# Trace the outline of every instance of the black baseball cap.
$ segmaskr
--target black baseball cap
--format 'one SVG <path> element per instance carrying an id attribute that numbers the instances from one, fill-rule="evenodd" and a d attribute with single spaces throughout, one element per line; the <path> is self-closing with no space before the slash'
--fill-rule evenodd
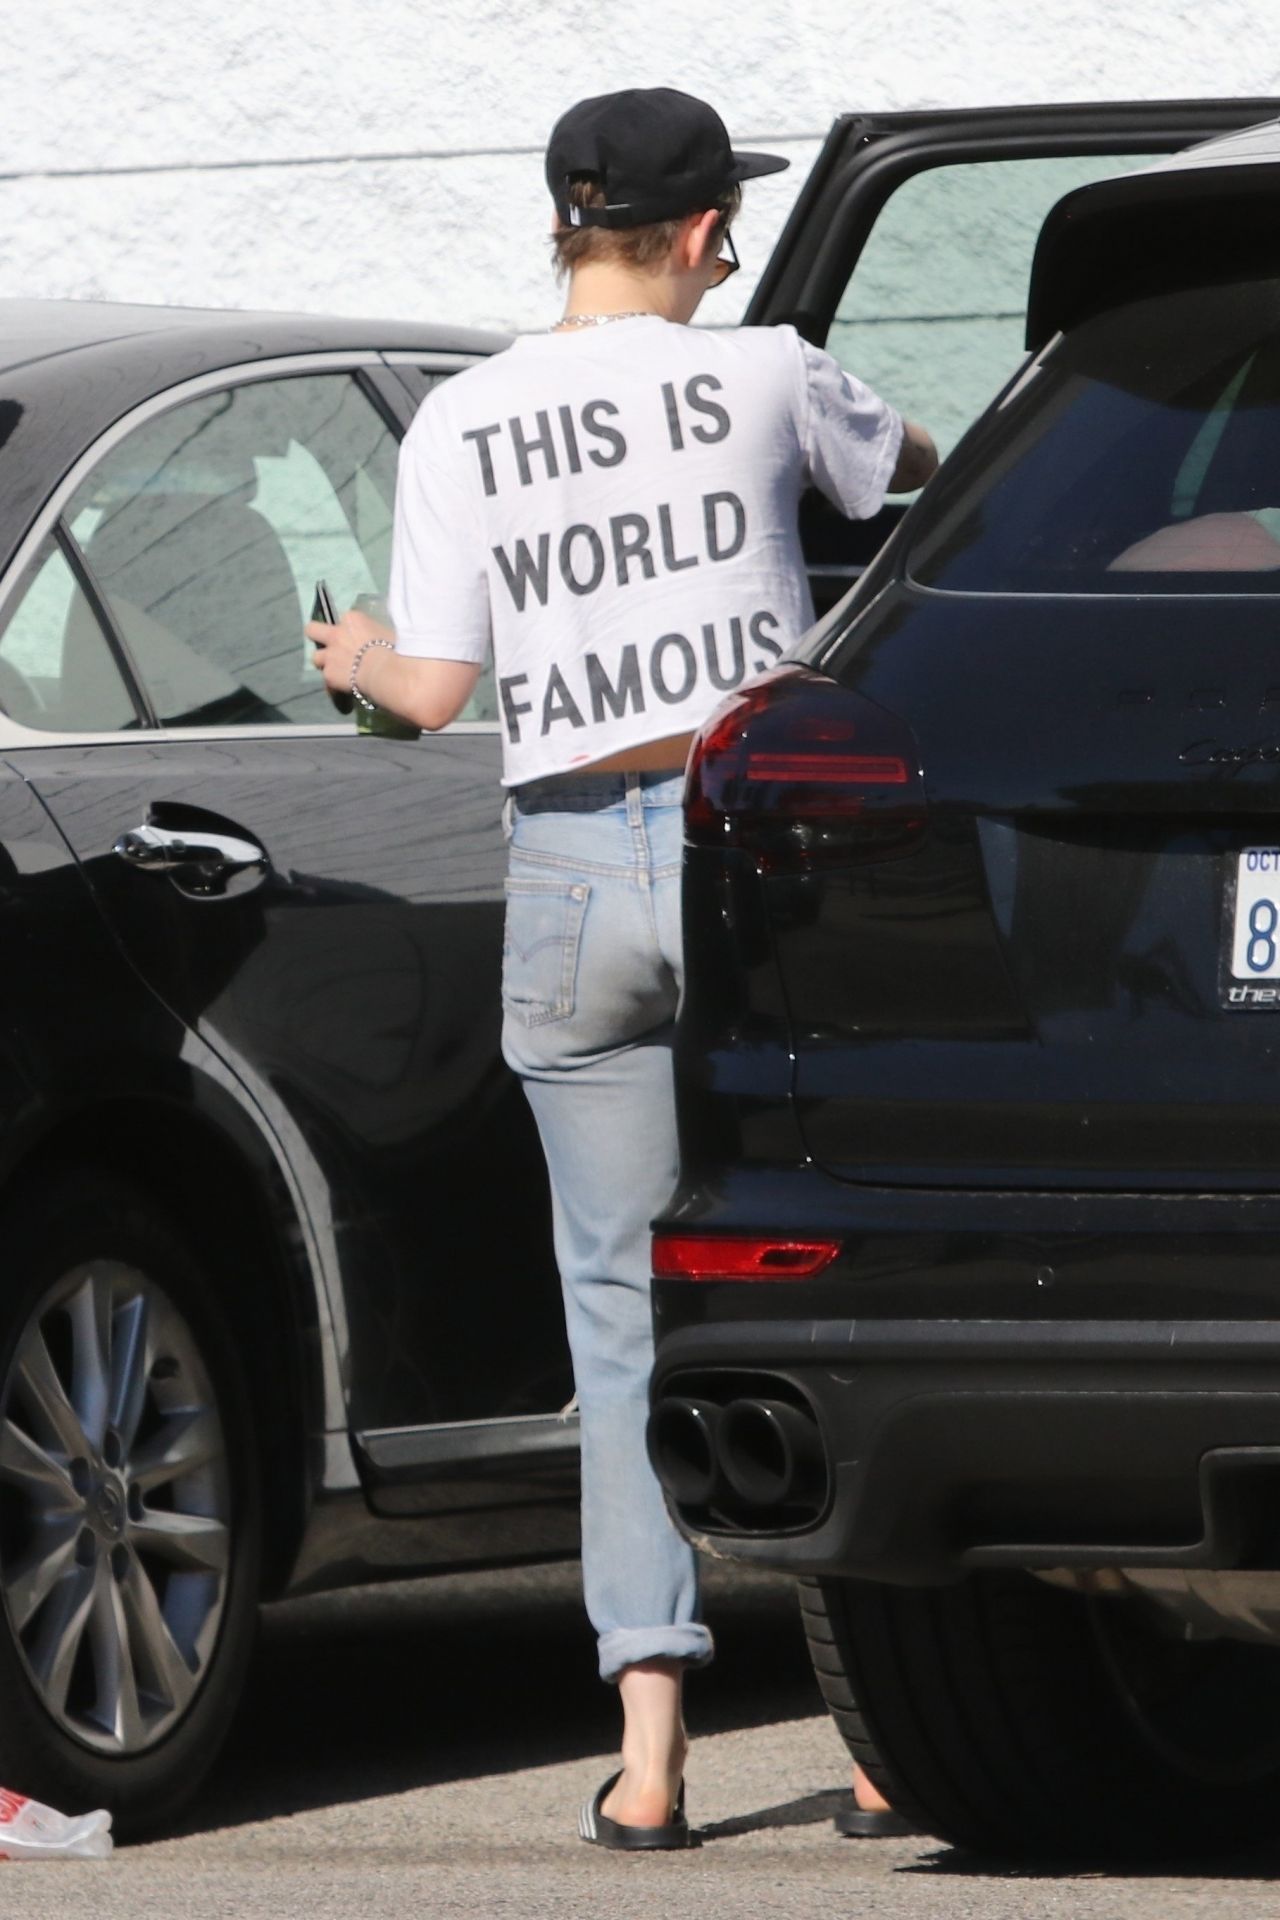
<path id="1" fill-rule="evenodd" d="M 740 182 L 786 169 L 790 161 L 776 155 L 732 150 L 724 122 L 710 105 L 686 93 L 670 88 L 628 89 L 586 99 L 567 110 L 552 131 L 546 154 L 546 178 L 561 220 L 566 226 L 637 227 L 713 208 Z M 582 208 L 570 203 L 570 187 L 585 177 L 597 181 L 607 197 L 604 206 Z"/>

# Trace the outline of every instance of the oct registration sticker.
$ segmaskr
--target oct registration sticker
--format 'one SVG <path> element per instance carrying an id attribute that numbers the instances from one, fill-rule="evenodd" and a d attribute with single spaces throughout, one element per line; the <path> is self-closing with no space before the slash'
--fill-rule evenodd
<path id="1" fill-rule="evenodd" d="M 1236 868 L 1233 900 L 1229 887 L 1225 931 L 1223 1001 L 1228 1007 L 1280 1009 L 1280 845 L 1244 848 L 1235 855 Z"/>

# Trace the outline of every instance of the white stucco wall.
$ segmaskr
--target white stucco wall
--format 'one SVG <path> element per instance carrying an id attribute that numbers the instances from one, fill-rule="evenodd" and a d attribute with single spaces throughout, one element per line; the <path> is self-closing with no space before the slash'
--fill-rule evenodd
<path id="1" fill-rule="evenodd" d="M 545 325 L 557 309 L 543 239 L 548 216 L 540 153 L 555 114 L 580 94 L 631 84 L 678 84 L 714 100 L 741 144 L 774 145 L 793 159 L 791 172 L 752 187 L 737 233 L 747 269 L 724 297 L 722 318 L 735 318 L 828 123 L 839 110 L 1031 100 L 1280 93 L 1280 43 L 1271 0 L 960 0 L 657 0 L 586 7 L 563 0 L 256 0 L 43 0 L 38 10 L 9 1 L 0 18 L 0 292 L 411 315 L 506 327 Z"/>

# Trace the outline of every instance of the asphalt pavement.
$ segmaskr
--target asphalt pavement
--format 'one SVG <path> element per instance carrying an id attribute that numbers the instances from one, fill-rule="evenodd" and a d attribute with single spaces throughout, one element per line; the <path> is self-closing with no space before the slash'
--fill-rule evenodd
<path id="1" fill-rule="evenodd" d="M 119 1851 L 110 1863 L 34 1863 L 0 1866 L 0 1912 L 9 1920 L 371 1920 L 462 1916 L 562 1920 L 746 1920 L 746 1916 L 868 1916 L 870 1920 L 1028 1920 L 1032 1916 L 1274 1916 L 1280 1879 L 1280 1845 L 1244 1860 L 1147 1876 L 1034 1871 L 963 1857 L 927 1838 L 853 1843 L 834 1836 L 829 1816 L 849 1776 L 843 1747 L 820 1707 L 787 1583 L 716 1567 L 708 1580 L 709 1614 L 720 1644 L 717 1664 L 690 1680 L 689 1715 L 696 1744 L 688 1775 L 689 1812 L 705 1836 L 698 1852 L 644 1858 L 606 1855 L 576 1839 L 576 1806 L 613 1767 L 615 1698 L 594 1679 L 592 1649 L 580 1618 L 574 1567 L 411 1583 L 287 1604 L 269 1610 L 245 1709 L 223 1760 L 179 1834 Z"/>

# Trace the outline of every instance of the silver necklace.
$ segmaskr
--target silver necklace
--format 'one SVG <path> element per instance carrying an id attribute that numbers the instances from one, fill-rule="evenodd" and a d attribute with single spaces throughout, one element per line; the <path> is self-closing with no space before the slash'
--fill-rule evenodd
<path id="1" fill-rule="evenodd" d="M 644 317 L 658 317 L 645 309 L 622 312 L 606 313 L 581 313 L 565 317 L 546 330 L 549 331 L 590 326 L 599 326 L 613 322 Z"/>

